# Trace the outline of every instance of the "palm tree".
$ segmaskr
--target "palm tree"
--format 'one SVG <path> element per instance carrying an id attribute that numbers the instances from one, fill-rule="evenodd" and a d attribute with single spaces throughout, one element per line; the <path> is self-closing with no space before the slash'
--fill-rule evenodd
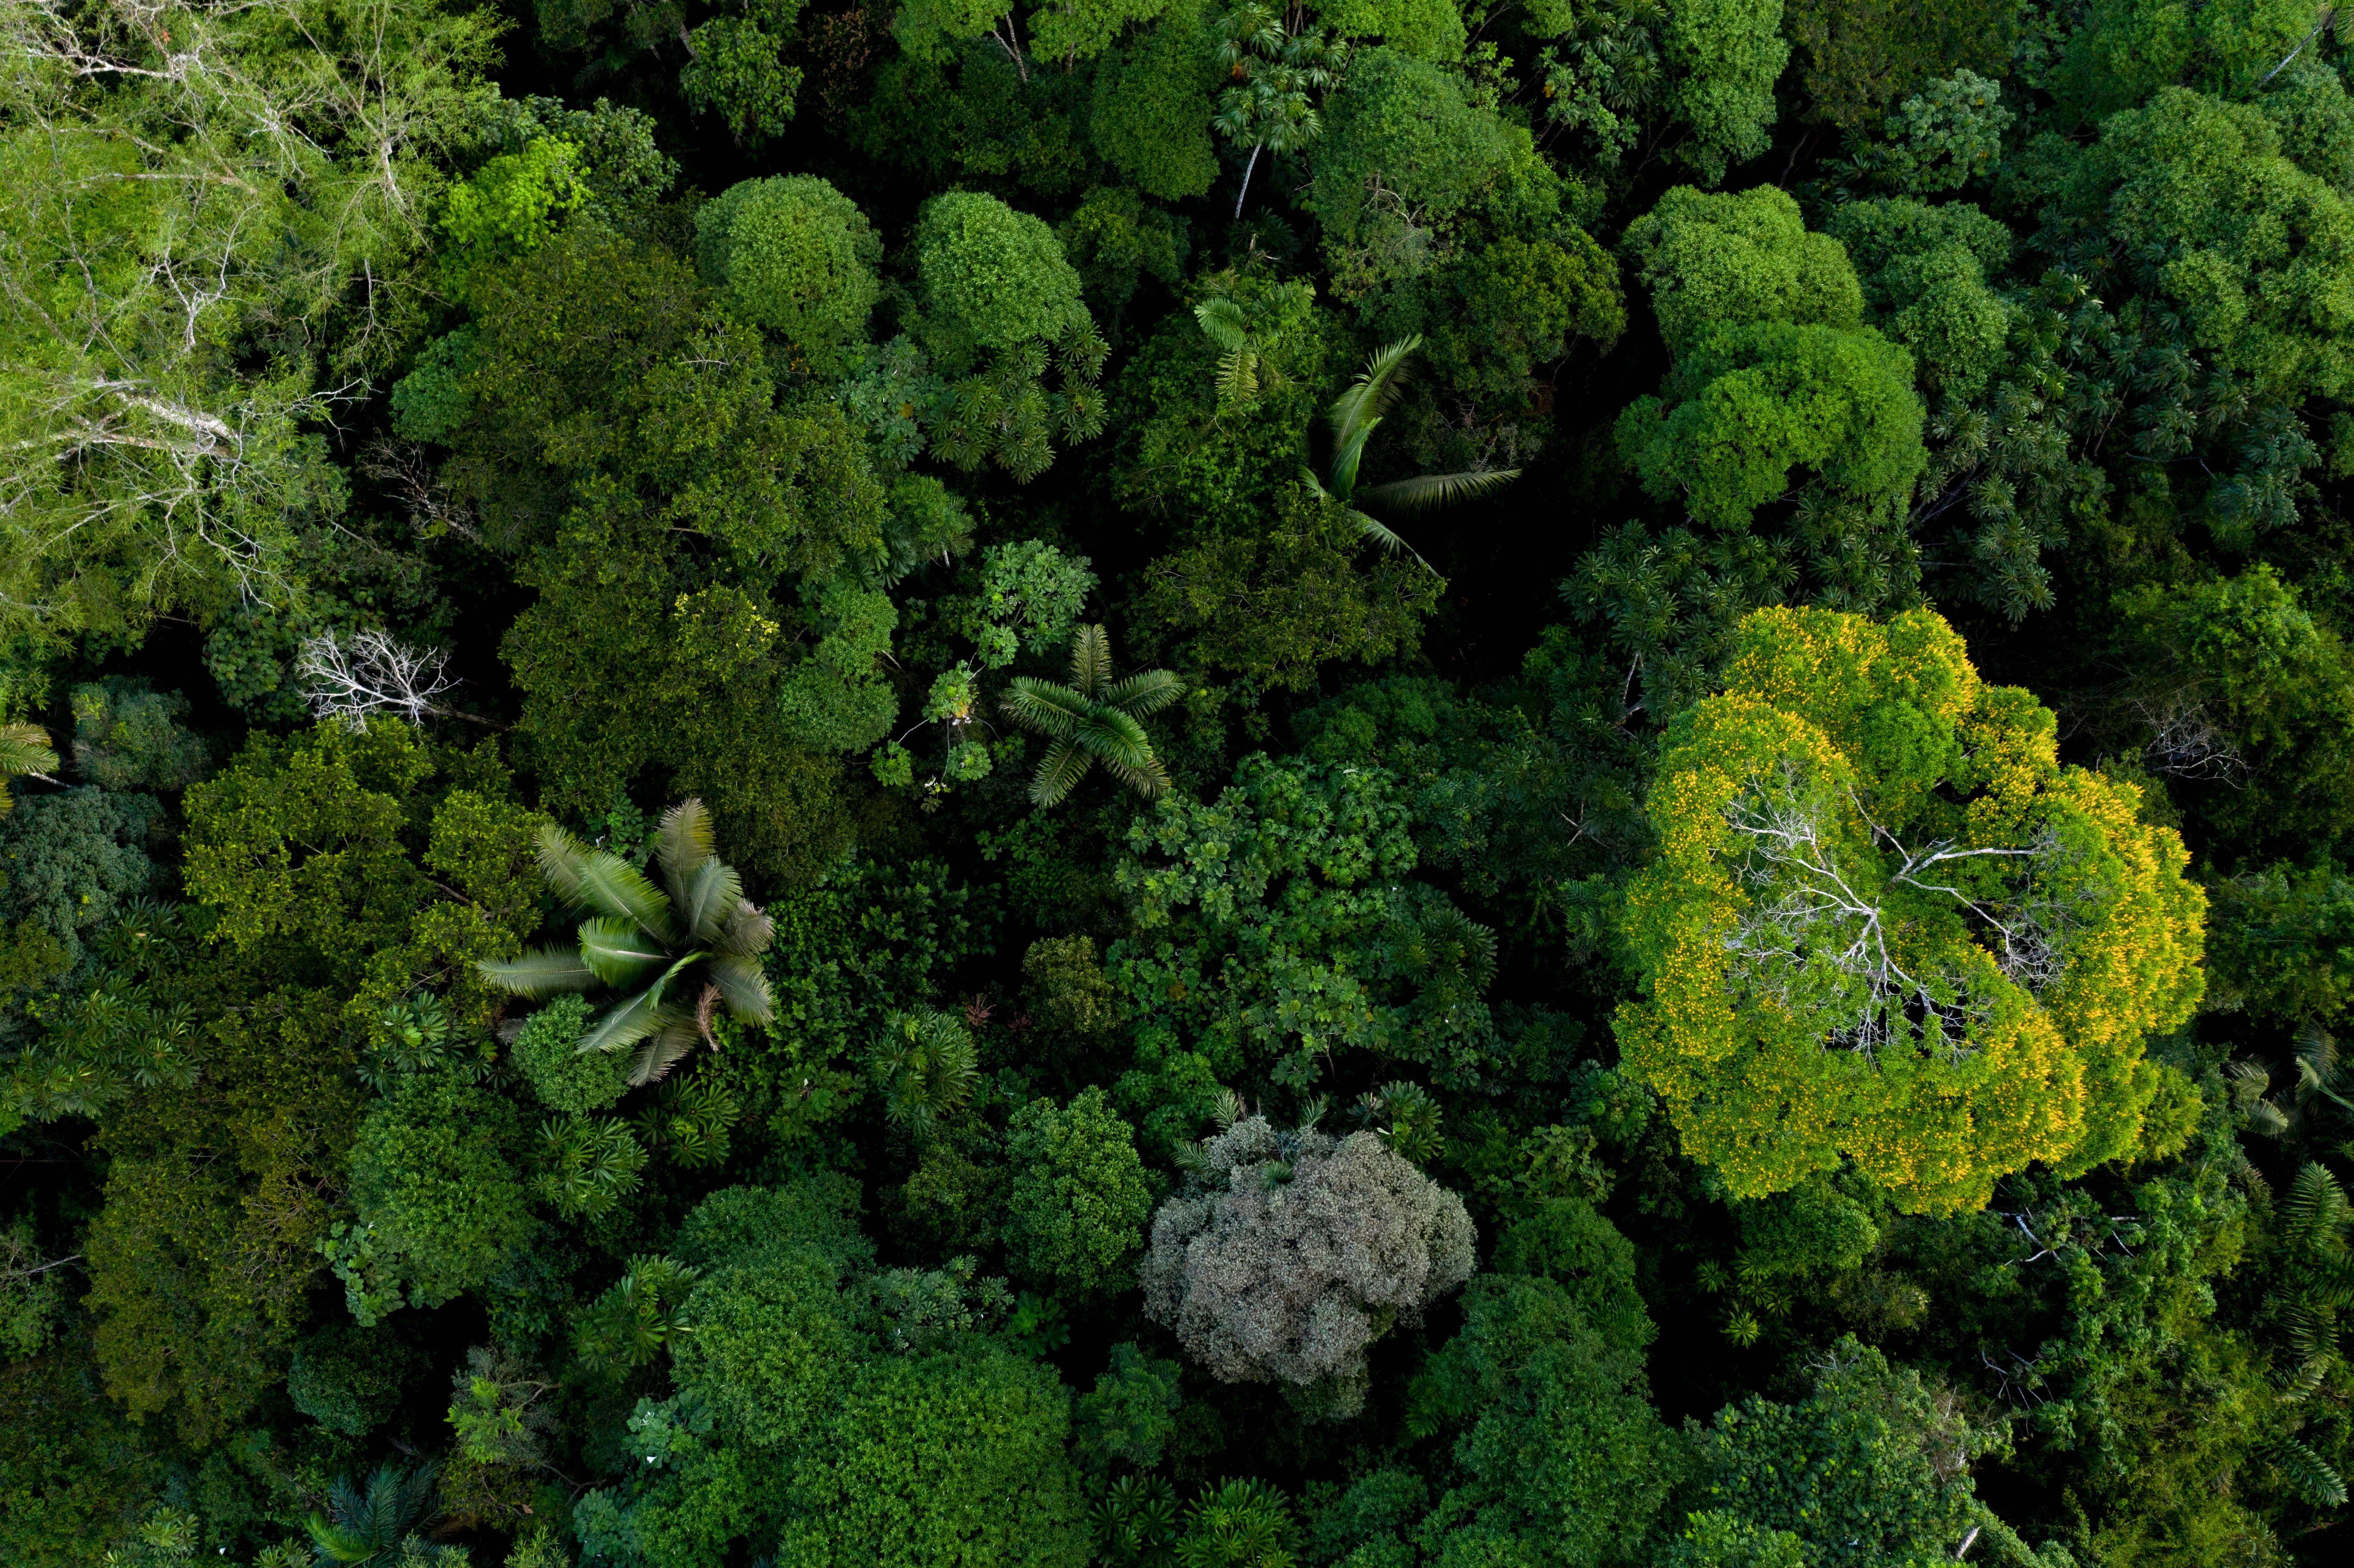
<path id="1" fill-rule="evenodd" d="M 1221 40 L 1217 58 L 1234 83 L 1222 91 L 1212 125 L 1235 145 L 1250 144 L 1251 152 L 1233 212 L 1239 222 L 1250 180 L 1262 150 L 1281 154 L 1301 150 L 1320 134 L 1323 122 L 1309 94 L 1328 90 L 1337 81 L 1343 54 L 1328 43 L 1320 28 L 1290 34 L 1277 13 L 1255 0 L 1250 0 L 1215 25 Z"/>
<path id="2" fill-rule="evenodd" d="M 58 766 L 58 756 L 50 747 L 50 737 L 45 729 L 31 724 L 0 724 L 0 816 L 10 811 L 14 804 L 6 786 L 9 778 L 21 775 L 40 778 L 49 781 L 48 771 Z"/>
<path id="3" fill-rule="evenodd" d="M 1073 682 L 1069 687 L 1029 677 L 1015 677 L 1002 709 L 1016 725 L 1054 741 L 1033 780 L 1031 798 L 1040 806 L 1051 806 L 1063 800 L 1097 761 L 1138 794 L 1151 800 L 1165 791 L 1171 783 L 1139 721 L 1179 698 L 1183 683 L 1168 670 L 1148 671 L 1114 682 L 1106 630 L 1099 625 L 1079 629 L 1073 640 Z"/>
<path id="4" fill-rule="evenodd" d="M 1366 507 L 1404 512 L 1432 511 L 1475 498 L 1511 483 L 1522 471 L 1515 469 L 1429 474 L 1360 488 L 1357 477 L 1365 443 L 1403 392 L 1405 362 L 1420 348 L 1422 340 L 1418 334 L 1379 349 L 1352 384 L 1332 405 L 1329 414 L 1335 442 L 1328 480 L 1321 480 L 1310 470 L 1302 470 L 1310 489 L 1341 503 L 1364 535 L 1392 553 L 1403 550 L 1436 572 L 1398 534 L 1363 510 Z"/>
<path id="5" fill-rule="evenodd" d="M 350 1567 L 390 1561 L 415 1530 L 429 1521 L 438 1467 L 429 1463 L 411 1472 L 387 1462 L 376 1468 L 364 1491 L 348 1477 L 339 1478 L 329 1489 L 328 1519 L 313 1513 L 307 1523 L 319 1563 Z"/>
<path id="6" fill-rule="evenodd" d="M 744 896 L 739 873 L 716 858 L 709 815 L 699 800 L 690 799 L 666 811 L 656 832 L 656 851 L 667 894 L 617 854 L 591 848 L 552 822 L 540 830 L 539 860 L 544 875 L 563 902 L 590 916 L 579 927 L 577 949 L 544 947 L 516 959 L 482 962 L 477 969 L 493 985 L 535 999 L 605 987 L 632 992 L 590 1023 L 577 1047 L 581 1052 L 635 1048 L 630 1081 L 640 1086 L 659 1079 L 700 1040 L 716 1047 L 710 1024 L 719 1006 L 740 1022 L 766 1023 L 773 1015 L 773 999 L 758 959 L 773 938 L 773 920 Z"/>

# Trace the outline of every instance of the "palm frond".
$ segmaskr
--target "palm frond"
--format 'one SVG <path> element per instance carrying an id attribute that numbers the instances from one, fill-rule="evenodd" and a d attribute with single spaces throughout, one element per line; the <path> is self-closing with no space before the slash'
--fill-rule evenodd
<path id="1" fill-rule="evenodd" d="M 712 959 L 706 972 L 732 1016 L 743 1022 L 767 1023 L 775 1016 L 773 998 L 768 978 L 756 959 L 748 956 L 722 955 Z"/>
<path id="2" fill-rule="evenodd" d="M 1353 499 L 1363 449 L 1370 436 L 1381 421 L 1377 417 L 1356 427 L 1337 443 L 1331 464 L 1330 491 L 1332 495 L 1345 503 Z"/>
<path id="3" fill-rule="evenodd" d="M 1357 493 L 1356 503 L 1394 512 L 1419 513 L 1434 511 L 1464 503 L 1500 489 L 1518 478 L 1522 471 L 1514 469 L 1422 475 L 1370 487 Z"/>
<path id="4" fill-rule="evenodd" d="M 688 1055 L 703 1037 L 691 1014 L 673 1021 L 639 1042 L 629 1069 L 629 1082 L 634 1086 L 642 1086 L 661 1080 L 676 1063 Z"/>
<path id="5" fill-rule="evenodd" d="M 1393 407 L 1403 391 L 1405 362 L 1421 346 L 1422 338 L 1417 334 L 1383 347 L 1368 359 L 1365 368 L 1331 406 L 1329 416 L 1337 444 L 1347 446 L 1354 434 L 1359 449 L 1363 444 L 1361 431 L 1369 429 Z"/>
<path id="6" fill-rule="evenodd" d="M 578 948 L 542 947 L 514 959 L 478 960 L 476 971 L 489 983 L 504 991 L 538 1000 L 555 995 L 585 991 L 596 987 L 599 978 Z"/>
<path id="7" fill-rule="evenodd" d="M 662 1003 L 659 986 L 647 988 L 613 1007 L 588 1026 L 576 1049 L 580 1053 L 617 1051 L 634 1044 L 672 1023 L 688 1016 L 683 1010 Z"/>
<path id="8" fill-rule="evenodd" d="M 1112 667 L 1108 636 L 1104 628 L 1099 625 L 1079 627 L 1074 636 L 1072 654 L 1073 685 L 1081 697 L 1089 701 L 1097 700 L 1111 679 Z"/>
<path id="9" fill-rule="evenodd" d="M 1358 527 L 1362 536 L 1373 542 L 1391 554 L 1405 553 L 1435 575 L 1439 575 L 1403 537 L 1382 523 L 1362 512 L 1352 509 L 1348 514 Z"/>
<path id="10" fill-rule="evenodd" d="M 0 724 L 0 776 L 20 774 L 43 774 L 55 769 L 59 764 L 58 755 L 51 747 L 51 738 L 47 730 L 34 724 Z"/>
<path id="11" fill-rule="evenodd" d="M 1060 802 L 1085 777 L 1092 764 L 1092 757 L 1073 739 L 1066 737 L 1056 740 L 1042 760 L 1034 779 L 1030 792 L 1034 803 L 1043 807 L 1050 807 Z"/>
<path id="12" fill-rule="evenodd" d="M 579 906 L 605 915 L 633 921 L 664 943 L 674 939 L 670 899 L 640 872 L 620 857 L 604 851 L 590 851 L 578 860 L 577 877 Z"/>
<path id="13" fill-rule="evenodd" d="M 744 903 L 741 875 L 731 866 L 713 857 L 707 858 L 687 881 L 687 885 L 677 895 L 675 906 L 684 939 L 698 946 L 710 946 L 722 936 L 728 919 Z"/>
<path id="14" fill-rule="evenodd" d="M 1256 402 L 1259 393 L 1258 367 L 1259 358 L 1256 352 L 1246 346 L 1221 355 L 1214 387 L 1222 408 L 1246 407 Z"/>
<path id="15" fill-rule="evenodd" d="M 536 835 L 536 857 L 543 876 L 560 901 L 576 909 L 583 906 L 579 878 L 580 863 L 591 853 L 590 847 L 559 825 L 551 821 L 543 823 Z"/>
<path id="16" fill-rule="evenodd" d="M 1140 723 L 1128 714 L 1104 707 L 1092 715 L 1073 738 L 1130 789 L 1150 800 L 1166 791 L 1171 783 Z"/>
<path id="17" fill-rule="evenodd" d="M 648 936 L 636 921 L 608 916 L 598 916 L 584 921 L 579 929 L 579 957 L 608 987 L 620 989 L 641 983 L 651 970 L 669 963 L 673 956 L 666 946 Z"/>
<path id="18" fill-rule="evenodd" d="M 771 916 L 748 901 L 740 904 L 728 919 L 726 927 L 712 945 L 714 952 L 726 957 L 755 957 L 767 950 L 774 938 L 775 924 Z"/>
<path id="19" fill-rule="evenodd" d="M 1106 688 L 1100 699 L 1107 705 L 1140 718 L 1155 713 L 1181 698 L 1185 689 L 1182 679 L 1164 669 L 1135 673 Z"/>
<path id="20" fill-rule="evenodd" d="M 1030 677 L 1017 677 L 1011 681 L 1009 694 L 1001 701 L 1002 711 L 1019 726 L 1057 740 L 1066 739 L 1090 709 L 1086 698 L 1064 686 Z"/>
<path id="21" fill-rule="evenodd" d="M 1236 302 L 1229 298 L 1216 298 L 1203 302 L 1195 307 L 1196 319 L 1204 334 L 1214 346 L 1230 355 L 1246 349 L 1250 341 L 1246 313 Z"/>
<path id="22" fill-rule="evenodd" d="M 686 892 L 695 875 L 716 855 L 714 831 L 709 813 L 699 798 L 690 797 L 666 810 L 660 821 L 655 836 L 656 857 L 662 865 L 673 899 L 682 906 L 687 902 Z"/>

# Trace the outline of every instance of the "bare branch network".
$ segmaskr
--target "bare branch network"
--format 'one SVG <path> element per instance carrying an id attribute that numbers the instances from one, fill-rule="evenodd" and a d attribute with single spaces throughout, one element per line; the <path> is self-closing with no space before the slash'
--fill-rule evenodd
<path id="1" fill-rule="evenodd" d="M 408 648 L 379 630 L 362 631 L 348 637 L 330 630 L 304 641 L 294 667 L 306 704 L 316 720 L 340 722 L 363 730 L 373 716 L 390 713 L 416 726 L 428 716 L 459 716 L 433 701 L 459 683 L 446 674 L 447 651 L 423 652 Z"/>
<path id="2" fill-rule="evenodd" d="M 1755 784 L 1722 808 L 1740 848 L 1732 859 L 1733 879 L 1751 895 L 1724 941 L 1749 988 L 1784 1006 L 1827 1017 L 1829 1038 L 1866 1054 L 1889 1044 L 1900 1029 L 1919 1030 L 1956 1058 L 1971 1053 L 1970 1037 L 1992 1007 L 1964 965 L 1911 966 L 1899 958 L 1903 923 L 1886 907 L 1886 891 L 1900 886 L 1956 901 L 1985 944 L 2003 977 L 2035 994 L 2061 977 L 2067 943 L 2102 893 L 2089 879 L 2064 875 L 2072 857 L 2048 826 L 2027 846 L 1966 848 L 1948 839 L 1911 849 L 1871 816 L 1851 789 L 1845 800 L 1897 863 L 1872 877 L 1840 862 L 1829 820 L 1836 800 L 1809 787 L 1801 768 L 1786 758 L 1776 778 Z M 1969 863 L 2005 862 L 2007 897 L 1986 897 L 1956 885 L 1956 873 Z M 1807 980 L 1825 968 L 1844 981 L 1827 995 Z"/>

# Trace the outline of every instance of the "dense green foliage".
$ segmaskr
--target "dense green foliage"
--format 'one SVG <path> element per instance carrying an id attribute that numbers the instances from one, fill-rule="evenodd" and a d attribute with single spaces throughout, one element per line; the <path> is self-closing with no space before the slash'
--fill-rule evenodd
<path id="1" fill-rule="evenodd" d="M 2354 1447 L 2354 23 L 2319 0 L 0 0 L 0 1563 L 49 1568 L 2278 1568 L 2345 1560 Z"/>

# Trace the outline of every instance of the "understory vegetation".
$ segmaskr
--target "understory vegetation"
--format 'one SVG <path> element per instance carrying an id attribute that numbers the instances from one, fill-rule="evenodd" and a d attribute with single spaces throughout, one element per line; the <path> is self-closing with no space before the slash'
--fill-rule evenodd
<path id="1" fill-rule="evenodd" d="M 0 1562 L 23 1568 L 2286 1568 L 2354 1553 L 2354 20 L 2312 0 L 0 0 Z"/>

